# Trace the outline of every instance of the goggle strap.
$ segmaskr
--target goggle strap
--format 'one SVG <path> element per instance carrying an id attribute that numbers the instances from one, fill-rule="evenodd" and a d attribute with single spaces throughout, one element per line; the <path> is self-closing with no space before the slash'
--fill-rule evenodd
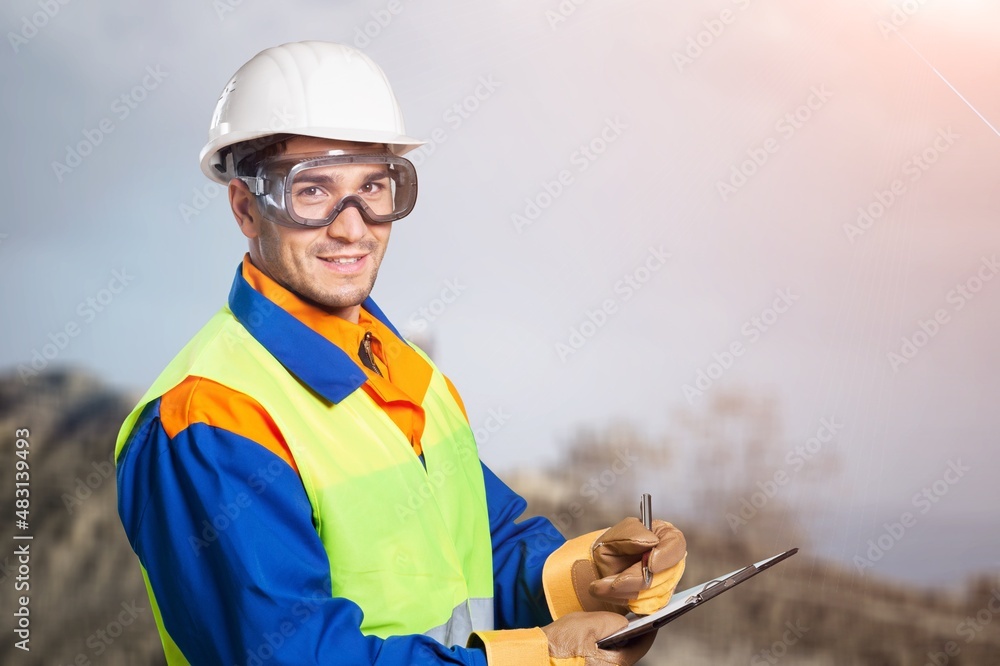
<path id="1" fill-rule="evenodd" d="M 252 194 L 256 196 L 263 195 L 264 193 L 265 178 L 246 176 L 242 176 L 238 178 L 247 184 Z"/>

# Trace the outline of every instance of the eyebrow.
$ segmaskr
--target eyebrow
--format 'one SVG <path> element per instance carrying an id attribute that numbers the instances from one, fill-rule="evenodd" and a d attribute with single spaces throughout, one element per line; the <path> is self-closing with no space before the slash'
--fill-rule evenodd
<path id="1" fill-rule="evenodd" d="M 311 173 L 308 171 L 304 174 L 300 174 L 295 177 L 295 183 L 300 184 L 307 183 L 321 185 L 329 185 L 344 181 L 344 175 L 339 175 L 336 179 L 327 174 L 323 174 Z M 362 182 L 367 183 L 390 177 L 388 169 L 382 170 L 373 170 L 364 175 Z"/>
<path id="2" fill-rule="evenodd" d="M 337 181 L 330 176 L 326 174 L 307 173 L 306 174 L 296 175 L 294 182 L 297 184 L 305 183 L 325 185 L 332 184 Z M 338 181 L 343 179 L 341 175 Z"/>

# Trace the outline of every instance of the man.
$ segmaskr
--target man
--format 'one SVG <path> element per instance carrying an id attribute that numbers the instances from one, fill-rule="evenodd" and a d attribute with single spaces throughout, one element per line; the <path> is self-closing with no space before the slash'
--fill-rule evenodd
<path id="1" fill-rule="evenodd" d="M 249 245 L 225 306 L 169 364 L 124 423 L 116 446 L 120 516 L 143 571 L 168 664 L 632 664 L 648 650 L 651 638 L 614 651 L 597 650 L 595 641 L 625 626 L 627 608 L 646 613 L 665 605 L 683 570 L 686 547 L 680 531 L 658 520 L 649 532 L 635 519 L 567 543 L 545 518 L 516 522 L 526 504 L 480 462 L 463 404 L 455 388 L 422 351 L 402 338 L 370 297 L 394 221 L 410 213 L 417 195 L 416 173 L 402 154 L 422 143 L 406 135 L 398 105 L 381 70 L 362 53 L 334 43 L 304 42 L 265 49 L 231 78 L 218 102 L 201 162 L 207 176 L 227 185 L 232 212 Z M 643 581 L 641 560 L 647 552 L 652 585 Z"/>

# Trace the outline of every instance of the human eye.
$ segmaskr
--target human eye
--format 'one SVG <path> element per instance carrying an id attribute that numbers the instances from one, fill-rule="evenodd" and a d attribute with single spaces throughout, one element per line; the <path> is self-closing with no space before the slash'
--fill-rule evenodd
<path id="1" fill-rule="evenodd" d="M 363 184 L 360 190 L 363 194 L 370 196 L 375 196 L 380 195 L 387 191 L 389 187 L 388 177 L 384 176 L 371 178 Z"/>
<path id="2" fill-rule="evenodd" d="M 326 195 L 325 191 L 321 188 L 315 185 L 304 185 L 293 190 L 293 196 L 300 199 L 316 200 L 322 198 Z"/>

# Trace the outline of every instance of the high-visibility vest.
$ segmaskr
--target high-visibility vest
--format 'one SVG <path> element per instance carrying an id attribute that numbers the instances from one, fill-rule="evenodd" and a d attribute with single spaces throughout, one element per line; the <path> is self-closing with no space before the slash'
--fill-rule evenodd
<path id="1" fill-rule="evenodd" d="M 464 645 L 471 631 L 493 629 L 492 550 L 483 474 L 471 428 L 438 369 L 422 351 L 413 347 L 432 367 L 432 376 L 422 404 L 426 421 L 421 439 L 425 468 L 408 439 L 385 412 L 360 388 L 333 405 L 296 379 L 225 307 L 197 334 L 160 375 L 123 424 L 116 446 L 117 460 L 143 408 L 191 375 L 207 378 L 256 399 L 274 420 L 290 449 L 312 508 L 314 524 L 330 560 L 331 595 L 352 600 L 365 612 L 361 632 L 383 638 L 394 635 L 426 634 L 447 645 Z M 163 626 L 146 571 L 142 571 L 169 664 L 186 662 Z"/>

